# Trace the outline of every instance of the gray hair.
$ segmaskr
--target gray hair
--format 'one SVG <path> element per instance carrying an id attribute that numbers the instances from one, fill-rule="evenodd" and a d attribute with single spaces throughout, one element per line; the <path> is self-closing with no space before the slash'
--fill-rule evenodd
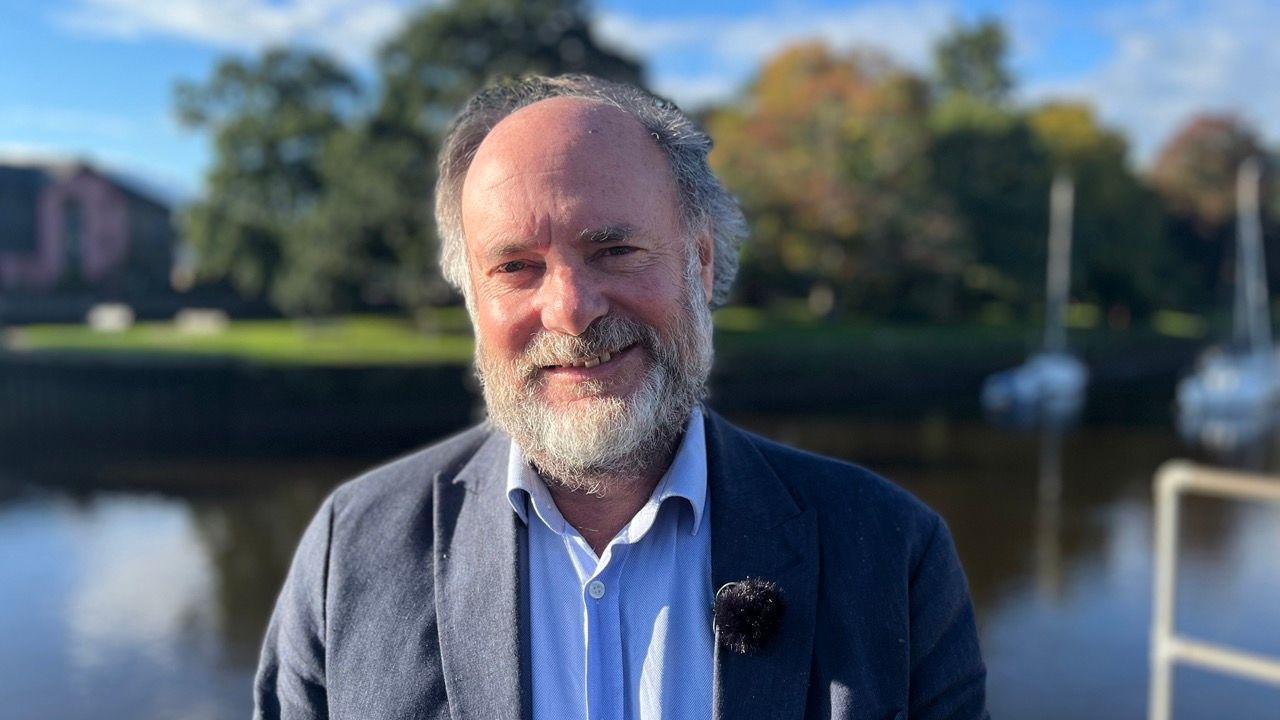
<path id="1" fill-rule="evenodd" d="M 667 157 L 677 183 L 682 218 L 691 238 L 709 231 L 715 243 L 711 308 L 724 306 L 738 268 L 740 246 L 747 234 L 747 225 L 739 205 L 710 169 L 707 159 L 713 140 L 674 104 L 635 87 L 580 74 L 553 77 L 531 76 L 490 85 L 472 97 L 450 126 L 439 159 L 435 198 L 435 216 L 441 244 L 441 267 L 444 278 L 463 294 L 471 308 L 471 294 L 460 206 L 463 181 L 481 143 L 499 122 L 518 110 L 542 100 L 557 97 L 576 97 L 612 105 L 635 118 L 654 138 Z"/>

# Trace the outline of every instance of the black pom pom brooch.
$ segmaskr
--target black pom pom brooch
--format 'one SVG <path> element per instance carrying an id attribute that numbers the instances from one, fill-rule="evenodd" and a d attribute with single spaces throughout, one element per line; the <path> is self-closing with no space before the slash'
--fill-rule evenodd
<path id="1" fill-rule="evenodd" d="M 748 578 L 743 581 L 727 583 L 716 592 L 713 614 L 718 642 L 730 650 L 742 654 L 752 653 L 763 647 L 777 634 L 785 606 L 783 595 L 776 583 L 758 578 Z"/>

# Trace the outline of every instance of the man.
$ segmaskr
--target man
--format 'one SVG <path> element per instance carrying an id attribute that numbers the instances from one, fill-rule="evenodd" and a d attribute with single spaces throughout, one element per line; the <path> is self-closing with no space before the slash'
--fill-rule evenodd
<path id="1" fill-rule="evenodd" d="M 463 294 L 477 333 L 476 362 L 490 421 L 345 484 L 325 501 L 301 543 L 268 629 L 255 688 L 257 717 L 627 719 L 716 718 L 985 718 L 983 669 L 964 577 L 943 521 L 904 491 L 860 468 L 787 448 L 741 431 L 701 406 L 712 359 L 710 309 L 726 300 L 745 226 L 738 207 L 706 166 L 710 140 L 675 107 L 636 89 L 581 76 L 525 79 L 483 91 L 461 112 L 442 151 L 436 201 L 444 274 Z"/>

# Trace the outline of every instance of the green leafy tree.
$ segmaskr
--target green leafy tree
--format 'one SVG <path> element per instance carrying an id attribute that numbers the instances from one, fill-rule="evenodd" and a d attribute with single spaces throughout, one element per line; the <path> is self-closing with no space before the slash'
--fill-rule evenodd
<path id="1" fill-rule="evenodd" d="M 255 60 L 230 59 L 222 62 L 204 84 L 181 83 L 176 91 L 179 120 L 186 126 L 211 132 L 215 146 L 214 163 L 207 176 L 205 197 L 187 210 L 181 218 L 184 235 L 198 255 L 198 273 L 202 280 L 227 281 L 246 298 L 268 297 L 287 263 L 285 240 L 296 222 L 318 203 L 326 188 L 319 160 L 329 139 L 340 131 L 354 111 L 360 94 L 355 79 L 323 55 L 278 48 Z"/>
<path id="2" fill-rule="evenodd" d="M 638 63 L 602 45 L 594 38 L 586 5 L 578 0 L 478 0 L 454 3 L 420 12 L 380 50 L 379 63 L 383 91 L 377 117 L 387 127 L 414 132 L 433 138 L 438 137 L 450 119 L 472 93 L 496 77 L 577 72 L 642 85 L 643 73 Z"/>
<path id="3" fill-rule="evenodd" d="M 999 21 L 988 19 L 971 26 L 956 25 L 934 47 L 934 82 L 939 94 L 944 97 L 962 93 L 985 103 L 997 104 L 1005 102 L 1014 84 L 1011 74 L 1005 66 L 1007 39 L 1003 28 Z"/>
<path id="4" fill-rule="evenodd" d="M 322 315 L 358 308 L 397 306 L 411 309 L 444 301 L 449 295 L 435 268 L 437 245 L 430 211 L 436 150 L 449 120 L 470 94 L 495 77 L 528 73 L 586 72 L 635 83 L 642 78 L 638 64 L 601 46 L 593 37 L 584 3 L 569 0 L 481 0 L 423 9 L 386 43 L 379 56 L 379 96 L 370 108 L 362 108 L 356 82 L 329 59 L 299 51 L 271 51 L 257 61 L 227 61 L 206 85 L 182 85 L 178 92 L 178 107 L 188 125 L 214 133 L 217 159 L 208 179 L 208 196 L 185 217 L 186 234 L 200 255 L 200 275 L 205 279 L 227 279 L 247 297 L 266 297 L 288 314 Z"/>
<path id="5" fill-rule="evenodd" d="M 972 261 L 963 271 L 965 314 L 991 309 L 999 316 L 1038 319 L 1037 305 L 1043 296 L 1045 272 L 1048 198 L 1052 169 L 1048 153 L 1023 114 L 967 94 L 953 94 L 940 102 L 931 113 L 930 126 L 934 137 L 931 153 L 937 191 L 954 204 L 962 244 L 970 250 Z"/>
<path id="6" fill-rule="evenodd" d="M 1006 65 L 1007 40 L 1001 24 L 989 19 L 974 25 L 956 25 L 935 45 L 932 83 L 937 101 L 931 112 L 930 127 L 934 137 L 931 156 L 938 190 L 955 205 L 964 244 L 971 249 L 973 262 L 964 270 L 966 311 L 994 309 L 998 316 L 1037 319 L 1044 286 L 1049 185 L 1053 171 L 1050 155 L 1023 113 L 1008 102 L 1014 80 Z"/>
<path id="7" fill-rule="evenodd" d="M 1089 106 L 1079 103 L 1049 103 L 1031 110 L 1027 119 L 1047 152 L 1055 173 L 1064 172 L 1073 178 L 1076 190 L 1073 229 L 1073 296 L 1099 305 L 1107 310 L 1111 319 L 1142 318 L 1159 308 L 1179 304 L 1179 291 L 1188 281 L 1187 271 L 1166 243 L 1161 209 L 1157 198 L 1129 168 L 1127 142 L 1121 134 L 1102 126 Z"/>
<path id="8" fill-rule="evenodd" d="M 1177 289 L 1187 273 L 1164 243 L 1161 209 L 1152 194 L 1128 166 L 1125 138 L 1100 125 L 1089 106 L 1076 103 L 1051 103 L 1027 110 L 1012 107 L 1007 100 L 1014 83 L 1005 63 L 1007 43 L 1003 28 L 993 20 L 970 26 L 957 26 L 935 46 L 934 87 L 939 100 L 930 122 L 935 136 L 933 157 L 939 189 L 954 202 L 975 261 L 965 272 L 970 301 L 996 302 L 1014 314 L 1038 318 L 1044 293 L 1049 184 L 1055 173 L 1072 177 L 1076 186 L 1073 231 L 1073 297 L 1101 305 L 1122 319 L 1178 302 Z"/>
<path id="9" fill-rule="evenodd" d="M 473 92 L 498 77 L 534 73 L 584 72 L 636 83 L 642 76 L 639 65 L 601 46 L 593 37 L 583 3 L 561 1 L 521 2 L 488 0 L 453 4 L 419 12 L 379 52 L 380 97 L 375 110 L 359 124 L 331 139 L 320 165 L 327 191 L 296 236 L 299 252 L 280 299 L 291 306 L 302 305 L 323 313 L 341 310 L 331 300 L 356 295 L 361 304 L 392 304 L 412 309 L 439 303 L 450 297 L 435 265 L 438 246 L 431 215 L 435 156 L 448 122 Z"/>

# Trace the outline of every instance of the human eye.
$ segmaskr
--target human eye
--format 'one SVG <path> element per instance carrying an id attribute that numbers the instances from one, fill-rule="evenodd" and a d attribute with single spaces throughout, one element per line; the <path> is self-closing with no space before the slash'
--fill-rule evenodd
<path id="1" fill-rule="evenodd" d="M 495 268 L 495 272 L 508 274 L 520 272 L 528 267 L 528 263 L 522 260 L 512 260 L 499 265 Z"/>
<path id="2" fill-rule="evenodd" d="M 638 249 L 634 247 L 622 245 L 615 246 L 611 246 L 603 249 L 599 252 L 599 256 L 604 257 L 615 257 L 628 255 L 633 253 Z"/>

